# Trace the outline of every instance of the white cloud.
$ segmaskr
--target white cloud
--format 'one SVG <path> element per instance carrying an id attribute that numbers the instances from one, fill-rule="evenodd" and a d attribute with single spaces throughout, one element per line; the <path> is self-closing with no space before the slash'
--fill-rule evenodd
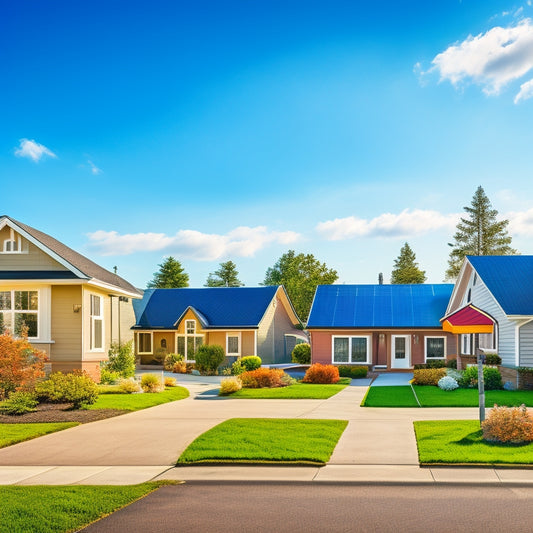
<path id="1" fill-rule="evenodd" d="M 291 231 L 281 232 L 268 231 L 264 226 L 252 227 L 240 226 L 224 235 L 216 234 L 208 234 L 193 230 L 180 230 L 174 236 L 169 236 L 163 233 L 142 233 L 121 235 L 115 231 L 98 231 L 88 234 L 91 248 L 103 255 L 127 255 L 139 252 L 150 252 L 157 251 L 176 254 L 182 257 L 202 261 L 212 261 L 224 257 L 251 257 L 258 251 L 270 244 L 277 243 L 286 245 L 294 243 L 301 238 L 299 234 Z"/>
<path id="2" fill-rule="evenodd" d="M 385 213 L 371 219 L 363 219 L 352 216 L 321 222 L 316 227 L 317 232 L 324 238 L 328 240 L 341 240 L 359 237 L 382 237 L 403 238 L 416 236 L 443 229 L 453 230 L 461 215 L 455 214 L 444 215 L 434 210 L 412 210 L 406 209 L 399 214 Z"/>
<path id="3" fill-rule="evenodd" d="M 485 94 L 498 94 L 502 88 L 512 81 L 520 78 L 533 69 L 533 24 L 530 18 L 519 21 L 513 26 L 505 28 L 498 26 L 476 36 L 470 36 L 462 42 L 449 47 L 433 59 L 431 68 L 421 74 L 426 74 L 437 71 L 440 75 L 440 81 L 448 80 L 455 86 L 466 81 L 472 81 L 482 86 Z"/>
<path id="4" fill-rule="evenodd" d="M 95 165 L 91 160 L 87 160 L 89 166 L 92 174 L 95 175 L 102 173 L 102 170 Z"/>
<path id="5" fill-rule="evenodd" d="M 504 217 L 509 220 L 509 233 L 514 236 L 517 235 L 522 235 L 532 237 L 533 235 L 533 208 L 529 209 L 530 210 L 519 212 L 510 212 Z"/>
<path id="6" fill-rule="evenodd" d="M 39 143 L 34 140 L 29 140 L 24 138 L 20 140 L 19 148 L 15 150 L 15 155 L 18 157 L 25 157 L 31 159 L 35 162 L 38 162 L 42 157 L 47 156 L 54 158 L 58 157 L 54 153 L 45 146 Z"/>
<path id="7" fill-rule="evenodd" d="M 515 104 L 533 97 L 533 79 L 521 84 L 519 93 L 515 96 L 514 102 Z"/>

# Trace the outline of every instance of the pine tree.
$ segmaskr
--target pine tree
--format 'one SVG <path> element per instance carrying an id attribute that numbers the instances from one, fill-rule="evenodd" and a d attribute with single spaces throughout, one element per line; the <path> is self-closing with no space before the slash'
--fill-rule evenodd
<path id="1" fill-rule="evenodd" d="M 446 279 L 455 279 L 458 275 L 464 259 L 468 255 L 476 256 L 491 255 L 512 255 L 518 253 L 510 246 L 512 239 L 507 232 L 508 220 L 497 221 L 498 211 L 492 208 L 491 203 L 480 185 L 474 194 L 470 207 L 463 207 L 469 216 L 461 219 L 457 226 L 453 244 L 449 245 L 453 247 L 448 262 L 449 266 L 446 272 Z"/>
<path id="2" fill-rule="evenodd" d="M 162 264 L 158 265 L 160 268 L 158 272 L 154 273 L 154 278 L 148 283 L 148 288 L 174 288 L 189 287 L 189 276 L 184 270 L 180 262 L 175 259 L 170 255 Z"/>
<path id="3" fill-rule="evenodd" d="M 391 284 L 420 284 L 426 281 L 425 271 L 420 270 L 416 261 L 416 255 L 407 242 L 406 242 L 401 249 L 399 257 L 394 262 L 394 268 L 391 275 Z"/>
<path id="4" fill-rule="evenodd" d="M 238 278 L 239 273 L 238 272 L 235 264 L 231 260 L 226 262 L 220 263 L 220 268 L 213 273 L 210 273 L 204 286 L 209 287 L 239 287 L 244 285 Z"/>

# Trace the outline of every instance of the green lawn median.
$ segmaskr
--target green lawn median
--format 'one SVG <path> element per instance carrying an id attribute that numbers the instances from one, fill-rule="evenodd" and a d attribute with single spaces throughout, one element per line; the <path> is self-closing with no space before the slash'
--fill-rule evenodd
<path id="1" fill-rule="evenodd" d="M 244 388 L 228 396 L 232 398 L 261 399 L 327 399 L 333 396 L 345 388 L 349 384 L 350 378 L 342 378 L 345 382 L 334 384 L 309 384 L 297 383 L 286 387 L 266 388 Z"/>
<path id="2" fill-rule="evenodd" d="M 279 463 L 323 465 L 328 461 L 348 422 L 343 420 L 283 419 L 261 418 L 234 418 L 221 423 L 194 440 L 179 458 L 178 465 L 189 464 L 222 463 Z"/>
<path id="3" fill-rule="evenodd" d="M 77 531 L 81 528 L 137 500 L 169 482 L 150 482 L 131 486 L 4 486 L 0 487 L 2 498 L 0 518 L 0 531 L 16 533 L 22 532 L 43 533 L 68 532 Z"/>
<path id="4" fill-rule="evenodd" d="M 189 393 L 186 388 L 178 386 L 179 387 L 167 387 L 164 391 L 157 393 L 134 393 L 130 394 L 106 392 L 100 395 L 95 403 L 86 408 L 93 410 L 96 409 L 113 409 L 133 411 L 139 410 L 174 401 L 180 400 L 188 397 Z"/>
<path id="5" fill-rule="evenodd" d="M 518 445 L 487 442 L 483 440 L 479 422 L 472 420 L 456 420 L 454 421 L 420 421 L 414 422 L 414 426 L 417 443 L 420 464 L 424 465 L 441 464 L 451 464 L 528 465 L 533 464 L 533 443 Z"/>
<path id="6" fill-rule="evenodd" d="M 0 423 L 0 448 L 6 447 L 14 444 L 28 440 L 79 425 L 77 422 L 64 422 L 60 423 Z"/>

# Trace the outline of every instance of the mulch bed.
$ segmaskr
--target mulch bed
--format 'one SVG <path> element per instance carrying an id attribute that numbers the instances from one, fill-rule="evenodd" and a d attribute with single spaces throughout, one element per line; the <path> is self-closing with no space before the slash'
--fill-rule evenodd
<path id="1" fill-rule="evenodd" d="M 87 423 L 128 413 L 131 411 L 114 409 L 80 410 L 70 410 L 70 404 L 39 404 L 34 412 L 21 415 L 10 415 L 0 414 L 0 423 L 34 423 L 57 422 L 74 422 Z"/>

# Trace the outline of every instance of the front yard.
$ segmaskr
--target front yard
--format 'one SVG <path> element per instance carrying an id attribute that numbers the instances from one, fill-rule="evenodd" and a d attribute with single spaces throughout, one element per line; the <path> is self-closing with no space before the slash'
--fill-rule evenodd
<path id="1" fill-rule="evenodd" d="M 236 392 L 231 394 L 230 398 L 263 399 L 328 399 L 342 390 L 351 382 L 350 378 L 341 378 L 337 384 L 314 384 L 296 383 L 286 387 L 262 388 L 244 388 Z"/>
<path id="2" fill-rule="evenodd" d="M 66 429 L 78 425 L 77 422 L 66 422 L 61 423 L 34 423 L 4 424 L 0 423 L 0 448 L 6 447 L 21 442 L 42 436 L 47 434 Z"/>

